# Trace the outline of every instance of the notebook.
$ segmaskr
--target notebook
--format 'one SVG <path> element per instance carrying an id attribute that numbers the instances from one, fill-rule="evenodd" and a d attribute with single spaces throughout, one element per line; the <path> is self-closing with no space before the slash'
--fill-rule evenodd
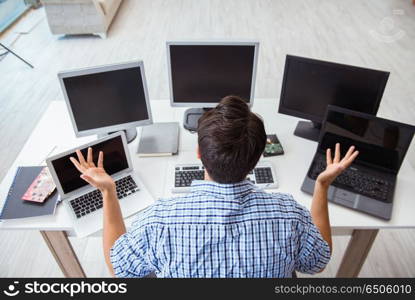
<path id="1" fill-rule="evenodd" d="M 137 151 L 138 156 L 142 157 L 157 156 L 166 156 L 176 154 L 178 153 L 179 135 L 179 122 L 167 122 L 165 123 L 155 123 L 151 125 L 143 127 Z"/>
<path id="2" fill-rule="evenodd" d="M 44 167 L 45 166 L 37 166 L 35 167 L 18 167 L 16 174 L 5 201 L 0 216 L 0 220 L 10 219 L 14 219 L 41 216 L 54 214 L 59 198 L 59 193 L 55 190 L 43 203 L 39 203 L 23 200 L 22 197 L 27 189 L 39 174 Z"/>

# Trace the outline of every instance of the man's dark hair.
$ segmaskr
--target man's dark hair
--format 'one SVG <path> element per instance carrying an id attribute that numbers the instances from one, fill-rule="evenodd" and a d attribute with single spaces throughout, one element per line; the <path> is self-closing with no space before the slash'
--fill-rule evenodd
<path id="1" fill-rule="evenodd" d="M 248 174 L 255 166 L 264 150 L 266 142 L 266 135 L 263 122 L 257 115 L 252 112 L 246 103 L 240 97 L 234 96 L 228 96 L 223 98 L 217 106 L 203 114 L 198 123 L 198 142 L 202 163 L 213 180 L 219 183 L 236 183 L 244 180 Z"/>

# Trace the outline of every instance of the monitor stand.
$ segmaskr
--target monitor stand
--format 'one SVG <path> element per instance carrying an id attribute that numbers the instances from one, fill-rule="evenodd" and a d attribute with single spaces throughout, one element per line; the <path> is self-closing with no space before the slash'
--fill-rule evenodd
<path id="1" fill-rule="evenodd" d="M 295 135 L 299 137 L 314 141 L 318 141 L 319 139 L 321 124 L 319 123 L 308 121 L 299 121 L 295 129 L 294 134 Z"/>
<path id="2" fill-rule="evenodd" d="M 188 130 L 192 132 L 196 132 L 197 131 L 198 123 L 199 118 L 207 111 L 211 109 L 212 108 L 190 108 L 186 110 L 184 114 L 183 127 Z"/>
<path id="3" fill-rule="evenodd" d="M 127 129 L 123 130 L 126 136 L 127 143 L 132 143 L 130 142 L 134 141 L 137 136 L 137 129 L 135 128 L 129 128 L 131 129 Z M 108 132 L 110 133 L 102 134 L 98 135 L 98 138 L 101 138 L 113 133 L 116 133 L 114 132 Z"/>

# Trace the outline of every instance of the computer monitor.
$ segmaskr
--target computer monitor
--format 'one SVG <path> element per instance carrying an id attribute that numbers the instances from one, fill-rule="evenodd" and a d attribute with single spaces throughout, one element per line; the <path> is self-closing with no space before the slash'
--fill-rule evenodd
<path id="1" fill-rule="evenodd" d="M 326 110 L 329 104 L 369 114 L 376 115 L 378 110 L 383 93 L 389 76 L 389 72 L 375 70 L 330 62 L 295 56 L 287 55 L 285 65 L 284 75 L 278 112 L 285 114 L 309 120 L 312 122 L 300 121 L 295 130 L 294 134 L 301 137 L 315 141 L 317 141 Z"/>
<path id="2" fill-rule="evenodd" d="M 199 42 L 167 42 L 167 51 L 171 106 L 192 107 L 185 112 L 184 127 L 192 131 L 196 130 L 199 117 L 209 108 L 215 107 L 222 98 L 229 95 L 236 95 L 247 101 L 248 105 L 252 106 L 254 98 L 255 82 L 259 42 L 235 42 L 219 42 L 213 41 Z"/>
<path id="3" fill-rule="evenodd" d="M 152 118 L 145 76 L 143 61 L 130 62 L 61 72 L 58 75 L 76 136 L 83 136 L 95 134 L 101 135 L 123 130 L 126 132 L 128 142 L 131 142 L 137 135 L 136 127 L 145 125 L 152 124 Z"/>

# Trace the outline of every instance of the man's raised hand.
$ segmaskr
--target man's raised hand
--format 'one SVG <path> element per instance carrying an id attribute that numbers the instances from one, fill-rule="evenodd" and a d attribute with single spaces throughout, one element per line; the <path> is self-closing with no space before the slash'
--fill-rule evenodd
<path id="1" fill-rule="evenodd" d="M 344 157 L 341 159 L 340 145 L 338 142 L 335 147 L 335 153 L 334 158 L 332 158 L 331 149 L 327 149 L 326 155 L 326 159 L 327 165 L 325 171 L 319 174 L 316 182 L 328 187 L 335 179 L 339 175 L 346 169 L 350 166 L 359 153 L 360 152 L 356 151 L 354 146 L 351 146 Z"/>
<path id="2" fill-rule="evenodd" d="M 71 162 L 72 162 L 81 174 L 81 178 L 93 186 L 97 188 L 102 192 L 110 190 L 115 189 L 115 185 L 114 181 L 111 176 L 108 175 L 104 169 L 104 155 L 102 151 L 99 152 L 98 160 L 96 166 L 93 160 L 93 150 L 89 146 L 86 160 L 80 151 L 76 150 L 78 160 L 73 157 L 70 157 Z"/>

